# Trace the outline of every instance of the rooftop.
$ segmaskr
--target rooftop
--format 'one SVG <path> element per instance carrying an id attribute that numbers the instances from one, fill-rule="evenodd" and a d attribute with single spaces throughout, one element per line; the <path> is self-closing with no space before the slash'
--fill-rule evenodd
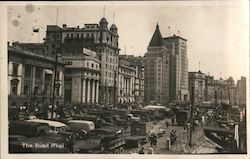
<path id="1" fill-rule="evenodd" d="M 149 44 L 149 47 L 154 47 L 163 46 L 164 45 L 163 40 L 161 33 L 159 29 L 159 25 L 157 23 L 156 28 L 156 29 L 151 40 Z"/>

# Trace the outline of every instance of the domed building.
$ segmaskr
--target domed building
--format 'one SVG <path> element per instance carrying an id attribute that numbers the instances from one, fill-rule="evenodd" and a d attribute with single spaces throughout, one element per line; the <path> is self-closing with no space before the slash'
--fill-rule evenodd
<path id="1" fill-rule="evenodd" d="M 68 27 L 64 23 L 62 28 L 58 26 L 50 25 L 47 26 L 46 44 L 47 46 L 47 54 L 51 54 L 54 53 L 53 45 L 55 47 L 55 34 L 56 32 L 58 37 L 56 41 L 60 41 L 59 44 L 58 50 L 61 50 L 62 55 L 68 57 L 75 57 L 83 55 L 83 50 L 86 49 L 90 50 L 96 53 L 96 57 L 99 61 L 99 65 L 97 69 L 95 65 L 93 68 L 90 62 L 88 67 L 93 72 L 88 74 L 88 76 L 94 76 L 100 72 L 99 91 L 99 100 L 87 100 L 88 103 L 94 102 L 98 101 L 99 104 L 110 105 L 116 102 L 114 96 L 115 98 L 114 90 L 115 92 L 117 87 L 114 79 L 117 77 L 118 62 L 119 58 L 118 57 L 120 49 L 118 43 L 119 38 L 117 25 L 113 24 L 109 27 L 107 17 L 102 17 L 98 23 L 86 23 L 83 27 L 79 26 L 75 27 Z M 84 92 L 83 92 L 79 94 L 79 99 L 80 103 L 84 103 L 85 100 L 80 100 L 85 98 L 80 96 L 84 95 Z M 83 91 L 85 86 L 87 87 L 89 86 L 83 83 Z M 81 78 L 79 78 L 78 82 L 81 83 Z M 98 91 L 93 89 L 93 93 Z M 67 76 L 67 73 L 64 75 Z M 69 72 L 69 76 L 71 76 Z M 72 81 L 68 81 L 69 83 Z"/>

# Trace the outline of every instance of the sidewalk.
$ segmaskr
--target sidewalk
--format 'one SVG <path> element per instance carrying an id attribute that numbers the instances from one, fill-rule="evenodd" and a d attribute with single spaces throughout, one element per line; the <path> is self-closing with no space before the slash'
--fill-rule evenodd
<path id="1" fill-rule="evenodd" d="M 177 139 L 177 142 L 173 145 L 171 146 L 170 150 L 177 153 L 190 153 L 194 154 L 211 153 L 215 153 L 218 151 L 214 148 L 220 146 L 218 145 L 211 140 L 205 136 L 203 129 L 204 128 L 200 126 L 193 132 L 192 137 L 192 146 L 190 147 L 188 143 L 187 136 L 187 132 L 184 132 L 183 136 L 181 138 Z"/>

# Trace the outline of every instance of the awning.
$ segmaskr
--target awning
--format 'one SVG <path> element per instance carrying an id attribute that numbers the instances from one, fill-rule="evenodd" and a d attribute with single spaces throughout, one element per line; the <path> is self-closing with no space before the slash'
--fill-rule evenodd
<path id="1" fill-rule="evenodd" d="M 129 102 L 131 103 L 135 100 L 133 98 L 129 98 Z"/>
<path id="2" fill-rule="evenodd" d="M 124 98 L 124 102 L 127 103 L 128 103 L 128 99 L 126 98 Z"/>
<path id="3" fill-rule="evenodd" d="M 123 98 L 120 98 L 120 102 L 121 104 L 125 101 L 124 100 Z"/>
<path id="4" fill-rule="evenodd" d="M 48 69 L 45 69 L 45 73 L 48 74 L 53 74 L 53 71 Z"/>

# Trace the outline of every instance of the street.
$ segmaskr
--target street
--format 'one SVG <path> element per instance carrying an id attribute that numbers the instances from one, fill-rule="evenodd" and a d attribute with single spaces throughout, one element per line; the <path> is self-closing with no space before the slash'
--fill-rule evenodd
<path id="1" fill-rule="evenodd" d="M 160 122 L 156 124 L 160 124 L 166 131 L 166 133 L 162 135 L 164 136 L 158 138 L 157 141 L 157 145 L 158 146 L 154 147 L 153 146 L 154 154 L 167 154 L 176 153 L 172 151 L 171 150 L 167 150 L 166 140 L 170 137 L 170 134 L 172 130 L 176 131 L 177 139 L 177 141 L 182 140 L 183 140 L 184 131 L 183 126 L 168 126 L 168 129 L 166 126 L 166 121 L 164 120 L 161 121 L 158 121 Z M 141 149 L 139 148 L 134 148 L 130 149 L 126 149 L 124 152 L 125 154 L 138 153 L 138 151 Z M 147 143 L 141 146 L 145 149 L 144 150 L 145 154 L 149 154 L 147 153 L 151 150 L 149 150 L 151 147 L 150 142 Z M 150 122 L 147 122 L 147 125 L 151 125 L 154 123 Z"/>

